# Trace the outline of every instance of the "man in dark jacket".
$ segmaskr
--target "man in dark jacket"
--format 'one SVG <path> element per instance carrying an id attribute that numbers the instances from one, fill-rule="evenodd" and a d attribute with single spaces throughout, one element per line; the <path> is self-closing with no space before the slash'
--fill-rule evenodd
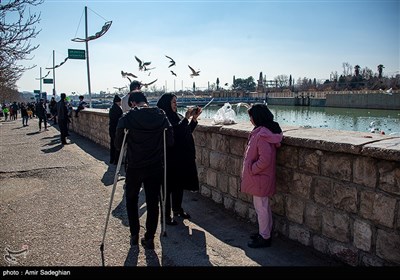
<path id="1" fill-rule="evenodd" d="M 42 122 L 44 122 L 44 126 L 45 130 L 49 130 L 47 128 L 47 115 L 46 106 L 44 102 L 44 99 L 40 99 L 40 100 L 36 105 L 36 115 L 38 116 L 39 120 L 39 131 L 41 131 L 41 126 Z"/>
<path id="2" fill-rule="evenodd" d="M 119 152 L 116 150 L 115 145 L 115 136 L 118 123 L 119 120 L 123 113 L 121 106 L 121 98 L 117 95 L 116 94 L 113 100 L 113 104 L 109 111 L 109 125 L 110 147 L 110 163 L 113 164 L 117 164 L 118 162 L 119 156 Z"/>
<path id="3" fill-rule="evenodd" d="M 69 120 L 67 104 L 65 100 L 66 100 L 66 95 L 65 93 L 61 93 L 60 98 L 61 96 L 61 100 L 57 102 L 57 115 L 58 123 L 61 135 L 61 141 L 62 145 L 64 145 L 68 144 L 66 140 L 66 138 L 68 134 L 68 124 Z"/>
<path id="4" fill-rule="evenodd" d="M 139 193 L 142 183 L 145 191 L 147 211 L 146 224 L 146 232 L 144 236 L 141 240 L 142 245 L 148 249 L 154 249 L 154 238 L 157 227 L 159 215 L 159 207 L 158 207 L 160 188 L 163 176 L 163 134 L 166 129 L 166 146 L 172 146 L 174 140 L 172 127 L 163 111 L 156 107 L 148 107 L 147 99 L 142 92 L 132 92 L 129 97 L 129 104 L 133 108 L 120 118 L 117 128 L 115 143 L 117 150 L 121 150 L 125 129 L 129 130 L 127 137 L 127 148 L 128 166 L 126 174 L 126 204 L 131 236 L 131 246 L 138 244 L 138 239 L 140 227 L 139 218 L 138 203 Z"/>

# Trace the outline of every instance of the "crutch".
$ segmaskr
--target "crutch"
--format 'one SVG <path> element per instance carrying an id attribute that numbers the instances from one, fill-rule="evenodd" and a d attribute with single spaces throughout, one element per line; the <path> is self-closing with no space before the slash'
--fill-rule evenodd
<path id="1" fill-rule="evenodd" d="M 164 155 L 164 185 L 162 189 L 160 189 L 161 196 L 162 218 L 162 229 L 161 231 L 163 236 L 167 236 L 166 229 L 166 218 L 165 213 L 166 209 L 167 189 L 167 170 L 166 151 L 166 134 L 167 128 L 165 128 L 163 132 Z"/>
<path id="2" fill-rule="evenodd" d="M 125 129 L 124 134 L 125 132 L 122 144 L 122 149 L 119 156 L 117 167 L 115 172 L 114 181 L 113 187 L 109 204 L 108 214 L 107 214 L 105 226 L 103 234 L 102 242 L 100 246 L 101 255 L 102 261 L 102 266 L 104 267 L 105 266 L 104 255 L 104 244 L 106 233 L 107 228 L 110 214 L 113 200 L 117 183 L 118 181 L 118 175 L 121 165 L 122 159 L 125 153 L 127 148 L 125 144 L 127 135 L 129 130 Z"/>

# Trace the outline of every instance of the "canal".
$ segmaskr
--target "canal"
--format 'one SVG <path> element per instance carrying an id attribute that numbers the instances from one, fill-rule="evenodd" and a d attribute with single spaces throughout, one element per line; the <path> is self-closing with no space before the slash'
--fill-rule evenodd
<path id="1" fill-rule="evenodd" d="M 395 135 L 400 136 L 400 111 L 396 110 L 364 109 L 343 108 L 321 107 L 291 106 L 269 105 L 270 110 L 274 115 L 277 122 L 282 125 L 301 126 L 315 128 L 323 128 L 354 131 L 369 132 L 375 131 L 377 133 L 382 131 L 387 135 Z M 236 113 L 236 122 L 249 121 L 246 107 L 233 104 L 232 108 Z M 203 118 L 212 119 L 216 113 L 220 106 L 209 106 L 203 112 L 201 116 Z M 178 111 L 183 114 L 186 108 L 179 108 Z"/>

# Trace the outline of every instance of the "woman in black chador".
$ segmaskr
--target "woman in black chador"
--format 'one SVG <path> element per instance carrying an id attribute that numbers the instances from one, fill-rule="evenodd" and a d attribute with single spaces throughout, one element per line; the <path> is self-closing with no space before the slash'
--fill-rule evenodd
<path id="1" fill-rule="evenodd" d="M 174 215 L 188 220 L 191 216 L 182 209 L 183 190 L 199 191 L 199 183 L 196 162 L 196 155 L 194 140 L 192 134 L 197 125 L 197 118 L 202 112 L 200 107 L 188 109 L 184 116 L 177 112 L 177 98 L 175 94 L 168 93 L 161 96 L 157 104 L 160 109 L 164 110 L 174 130 L 174 145 L 167 148 L 167 190 L 166 213 L 166 224 L 171 225 L 176 225 L 177 223 L 171 216 L 171 203 Z"/>

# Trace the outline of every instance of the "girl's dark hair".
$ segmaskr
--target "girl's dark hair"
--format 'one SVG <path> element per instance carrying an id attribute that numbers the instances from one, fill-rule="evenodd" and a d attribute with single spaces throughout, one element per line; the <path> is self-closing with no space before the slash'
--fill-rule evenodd
<path id="1" fill-rule="evenodd" d="M 248 111 L 249 116 L 253 118 L 253 121 L 256 127 L 263 126 L 267 128 L 272 132 L 276 134 L 278 134 L 282 132 L 281 128 L 278 123 L 273 120 L 274 118 L 273 114 L 271 112 L 267 106 L 268 105 L 262 104 L 254 104 Z"/>
<path id="2" fill-rule="evenodd" d="M 176 97 L 176 95 L 172 93 L 164 93 L 160 98 L 157 103 L 157 107 L 163 110 L 166 114 L 168 118 L 171 123 L 178 122 L 179 122 L 179 117 L 177 113 L 173 111 L 172 112 L 171 102 L 174 97 Z"/>

